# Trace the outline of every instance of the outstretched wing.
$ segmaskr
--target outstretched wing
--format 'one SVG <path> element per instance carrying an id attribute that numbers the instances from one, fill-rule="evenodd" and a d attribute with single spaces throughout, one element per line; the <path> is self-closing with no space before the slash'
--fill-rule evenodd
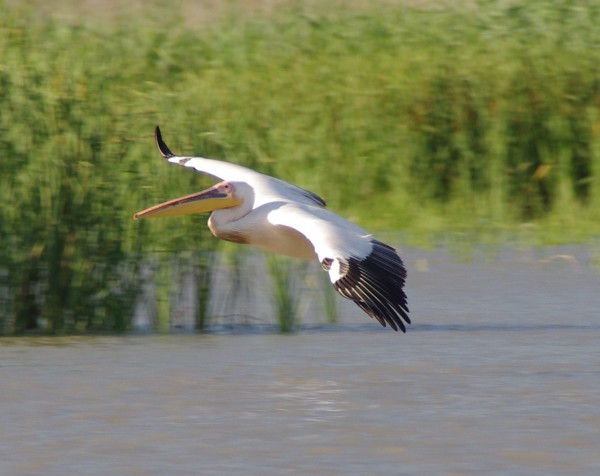
<path id="1" fill-rule="evenodd" d="M 407 274 L 402 260 L 394 248 L 376 239 L 359 227 L 325 209 L 293 203 L 287 203 L 270 212 L 268 218 L 270 223 L 291 228 L 305 236 L 312 244 L 323 268 L 327 271 L 334 288 L 344 297 L 352 300 L 371 317 L 376 319 L 385 327 L 387 323 L 395 330 L 406 331 L 405 323 L 411 323 L 408 313 L 407 299 L 403 289 Z"/>
<path id="2" fill-rule="evenodd" d="M 212 176 L 220 180 L 246 182 L 264 195 L 273 197 L 280 196 L 285 197 L 294 196 L 299 201 L 323 207 L 326 205 L 324 200 L 314 193 L 281 180 L 264 174 L 243 166 L 217 160 L 199 157 L 179 156 L 173 153 L 163 140 L 160 128 L 156 125 L 155 132 L 155 143 L 162 156 L 170 162 L 194 169 L 199 172 Z"/>

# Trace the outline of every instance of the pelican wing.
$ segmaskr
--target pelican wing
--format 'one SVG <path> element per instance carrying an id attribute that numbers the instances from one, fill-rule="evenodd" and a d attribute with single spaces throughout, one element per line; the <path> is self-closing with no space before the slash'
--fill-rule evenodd
<path id="1" fill-rule="evenodd" d="M 305 236 L 312 244 L 322 266 L 328 273 L 334 288 L 344 297 L 352 300 L 371 317 L 376 319 L 385 327 L 387 323 L 395 330 L 406 331 L 405 323 L 410 323 L 406 296 L 403 290 L 407 274 L 403 262 L 394 248 L 374 238 L 364 230 L 348 221 L 323 208 L 291 203 L 287 203 L 270 212 L 268 218 L 270 223 L 291 228 Z"/>
<path id="2" fill-rule="evenodd" d="M 212 176 L 220 180 L 233 181 L 244 181 L 256 189 L 261 191 L 265 196 L 295 198 L 300 202 L 307 203 L 324 207 L 326 205 L 324 200 L 314 193 L 281 180 L 243 166 L 217 160 L 200 157 L 179 156 L 173 153 L 163 140 L 160 128 L 156 125 L 155 134 L 155 141 L 158 149 L 162 156 L 170 162 L 194 169 L 199 172 Z"/>

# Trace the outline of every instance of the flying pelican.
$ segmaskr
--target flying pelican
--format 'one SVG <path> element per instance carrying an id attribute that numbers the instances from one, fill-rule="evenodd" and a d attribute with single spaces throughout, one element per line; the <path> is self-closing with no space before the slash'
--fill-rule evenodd
<path id="1" fill-rule="evenodd" d="M 325 201 L 318 195 L 278 179 L 239 165 L 211 159 L 174 155 L 164 142 L 158 125 L 155 130 L 156 145 L 160 153 L 169 162 L 189 167 L 223 181 L 206 190 L 158 204 L 135 214 L 133 218 L 162 217 L 208 212 L 212 212 L 208 220 L 208 227 L 217 238 L 238 243 L 250 244 L 271 252 L 308 260 L 317 259 L 328 274 L 335 289 L 344 297 L 352 300 L 365 312 L 384 326 L 388 324 L 395 330 L 406 332 L 405 322 L 410 323 L 406 296 L 403 290 L 407 273 L 400 256 L 394 248 L 376 239 L 366 231 L 326 209 Z"/>

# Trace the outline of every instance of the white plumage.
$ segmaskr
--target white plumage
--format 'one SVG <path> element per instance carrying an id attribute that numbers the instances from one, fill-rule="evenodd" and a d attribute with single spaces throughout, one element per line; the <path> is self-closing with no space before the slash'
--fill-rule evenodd
<path id="1" fill-rule="evenodd" d="M 242 166 L 212 159 L 178 156 L 172 153 L 162 139 L 158 126 L 155 135 L 158 149 L 169 162 L 189 167 L 224 181 L 206 190 L 157 205 L 135 214 L 133 218 L 168 216 L 212 211 L 207 225 L 216 237 L 234 242 L 250 244 L 269 251 L 302 259 L 317 259 L 328 273 L 333 286 L 343 296 L 352 300 L 370 316 L 376 319 L 385 327 L 387 323 L 395 330 L 406 330 L 405 323 L 410 323 L 406 297 L 403 289 L 406 277 L 406 270 L 400 257 L 394 248 L 379 241 L 363 229 L 326 209 L 324 200 L 314 193 L 280 180 Z"/>

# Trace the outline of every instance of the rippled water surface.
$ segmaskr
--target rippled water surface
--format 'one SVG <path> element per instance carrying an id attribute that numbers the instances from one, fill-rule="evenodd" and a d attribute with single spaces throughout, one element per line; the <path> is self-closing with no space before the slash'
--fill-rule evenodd
<path id="1" fill-rule="evenodd" d="M 309 327 L 289 337 L 263 332 L 113 337 L 0 339 L 0 475 L 59 475 L 317 474 L 322 475 L 371 474 L 600 474 L 600 279 L 586 250 L 568 249 L 559 252 L 528 252 L 458 263 L 443 253 L 410 250 L 404 255 L 411 271 L 408 291 L 414 323 L 406 336 L 381 328 L 363 315 L 342 316 L 342 323 L 333 327 Z"/>

